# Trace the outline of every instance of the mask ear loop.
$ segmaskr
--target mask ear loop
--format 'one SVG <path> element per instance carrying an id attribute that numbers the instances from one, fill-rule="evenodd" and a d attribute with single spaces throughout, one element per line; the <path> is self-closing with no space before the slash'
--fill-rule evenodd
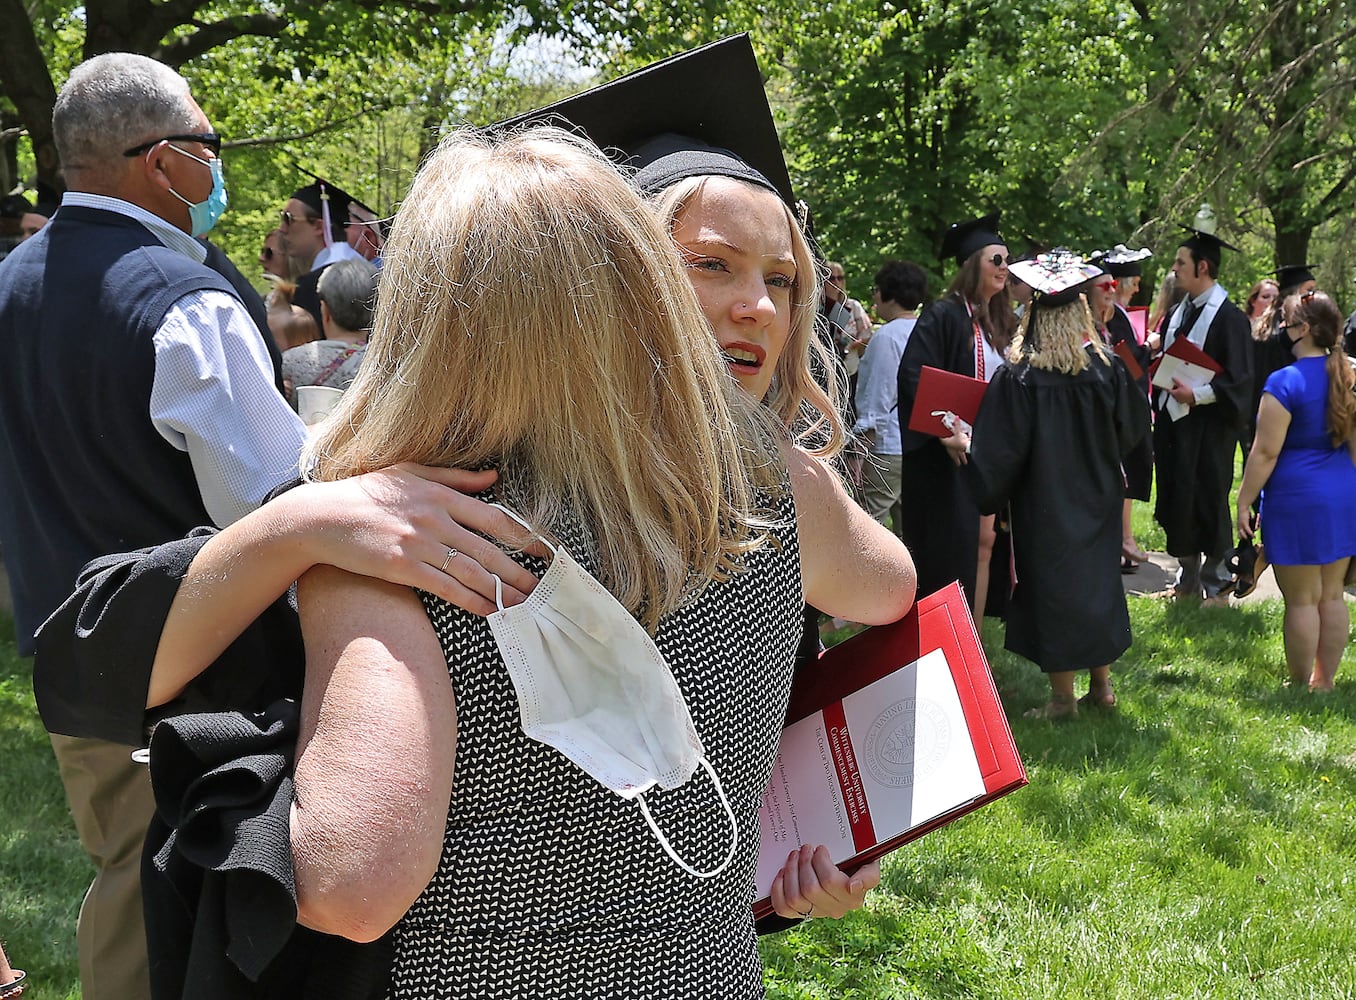
<path id="1" fill-rule="evenodd" d="M 699 761 L 711 778 L 716 787 L 717 793 L 729 819 L 732 831 L 732 838 L 728 853 L 724 859 L 716 868 L 706 872 L 698 871 L 680 857 L 664 834 L 660 830 L 647 806 L 643 795 L 637 795 L 636 799 L 647 823 L 661 846 L 670 858 L 687 873 L 699 879 L 707 879 L 715 877 L 723 873 L 733 860 L 738 844 L 738 832 L 737 821 L 722 784 L 708 760 L 703 756 Z"/>
<path id="2" fill-rule="evenodd" d="M 493 501 L 487 505 L 501 511 L 529 532 L 532 537 L 541 541 L 554 557 L 558 548 L 538 532 L 534 530 L 528 522 L 515 512 L 502 504 Z M 497 575 L 491 574 L 496 583 L 496 606 L 500 612 L 506 610 L 502 600 L 502 594 L 503 586 L 502 581 Z"/>

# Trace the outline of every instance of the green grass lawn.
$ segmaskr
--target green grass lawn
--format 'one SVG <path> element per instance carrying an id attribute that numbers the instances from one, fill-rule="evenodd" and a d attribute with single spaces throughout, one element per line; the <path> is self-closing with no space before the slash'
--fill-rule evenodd
<path id="1" fill-rule="evenodd" d="M 819 920 L 762 943 L 770 997 L 779 998 L 1316 998 L 1356 997 L 1356 667 L 1345 663 L 1336 694 L 1321 699 L 1283 686 L 1279 602 L 1223 609 L 1183 608 L 1132 598 L 1136 643 L 1116 669 L 1120 714 L 1059 725 L 1022 719 L 1020 710 L 1043 702 L 1049 689 L 1037 668 L 1002 651 L 1002 625 L 986 622 L 985 641 L 1032 784 L 890 857 L 867 909 L 842 921 Z M 51 753 L 32 704 L 29 663 L 16 657 L 10 625 L 3 621 L 0 643 L 0 724 L 5 734 L 0 787 L 0 934 L 13 960 L 32 974 L 35 1000 L 79 997 L 72 932 L 78 904 L 91 873 L 71 830 Z"/>

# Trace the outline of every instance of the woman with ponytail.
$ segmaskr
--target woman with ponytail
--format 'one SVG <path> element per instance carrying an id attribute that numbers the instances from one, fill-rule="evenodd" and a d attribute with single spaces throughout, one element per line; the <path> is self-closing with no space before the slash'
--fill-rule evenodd
<path id="1" fill-rule="evenodd" d="M 1342 591 L 1356 545 L 1356 400 L 1352 368 L 1338 342 L 1343 316 L 1326 292 L 1311 291 L 1290 296 L 1283 302 L 1280 330 L 1296 362 L 1273 373 L 1266 381 L 1257 416 L 1257 431 L 1238 496 L 1237 521 L 1240 538 L 1252 537 L 1249 506 L 1261 494 L 1266 552 L 1285 600 L 1284 639 L 1290 682 L 1307 683 L 1311 691 L 1330 691 L 1348 635 L 1349 617 Z"/>

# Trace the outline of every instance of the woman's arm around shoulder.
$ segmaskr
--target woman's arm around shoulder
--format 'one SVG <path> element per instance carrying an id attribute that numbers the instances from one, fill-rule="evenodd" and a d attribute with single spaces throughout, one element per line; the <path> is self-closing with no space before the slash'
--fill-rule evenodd
<path id="1" fill-rule="evenodd" d="M 788 443 L 783 449 L 788 466 L 796 506 L 804 600 L 826 614 L 866 624 L 884 624 L 898 620 L 912 607 L 916 590 L 916 574 L 910 553 L 899 538 L 869 516 L 847 493 L 840 477 L 825 463 Z"/>
<path id="2" fill-rule="evenodd" d="M 395 924 L 431 879 L 439 862 L 450 802 L 456 746 L 456 710 L 446 663 L 439 642 L 414 591 L 323 565 L 308 572 L 300 581 L 298 595 L 307 663 L 291 825 L 300 924 L 359 941 L 375 940 Z"/>

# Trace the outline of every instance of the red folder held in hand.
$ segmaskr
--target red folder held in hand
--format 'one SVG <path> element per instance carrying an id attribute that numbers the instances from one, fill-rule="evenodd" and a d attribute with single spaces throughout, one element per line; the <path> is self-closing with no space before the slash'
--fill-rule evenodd
<path id="1" fill-rule="evenodd" d="M 1132 379 L 1138 381 L 1144 374 L 1143 370 L 1130 347 L 1126 341 L 1118 341 L 1113 348 L 1115 354 L 1120 357 Z"/>
<path id="2" fill-rule="evenodd" d="M 940 416 L 933 416 L 934 412 L 949 411 L 973 426 L 987 384 L 983 380 L 924 365 L 920 371 L 918 387 L 908 425 L 910 430 L 943 438 L 952 436 L 953 431 L 945 426 Z"/>
<path id="3" fill-rule="evenodd" d="M 1177 335 L 1164 353 L 1189 364 L 1195 365 L 1206 368 L 1217 374 L 1223 372 L 1222 365 L 1183 335 Z"/>
<path id="4" fill-rule="evenodd" d="M 1028 783 L 960 584 L 953 584 L 923 599 L 899 622 L 869 629 L 826 651 L 816 664 L 803 667 L 792 690 L 782 742 L 760 815 L 761 844 L 758 878 L 769 880 L 800 837 L 810 836 L 811 819 L 841 812 L 841 827 L 847 832 L 840 855 L 829 845 L 834 862 L 850 872 Z M 974 754 L 968 766 L 973 777 L 950 790 L 951 772 L 927 774 L 948 753 Z M 796 725 L 822 733 L 819 754 L 796 754 Z M 932 781 L 931 805 L 900 824 L 910 801 L 926 793 L 924 781 Z M 761 882 L 753 913 L 757 918 L 771 912 L 772 905 Z M 944 686 L 955 707 L 950 714 L 928 699 Z M 940 799 L 934 789 L 939 780 L 948 786 Z M 930 671 L 931 687 L 924 683 L 923 671 Z"/>
<path id="5" fill-rule="evenodd" d="M 1175 336 L 1171 344 L 1150 368 L 1153 385 L 1166 390 L 1171 388 L 1173 378 L 1179 373 L 1189 376 L 1183 380 L 1191 384 L 1202 384 L 1222 372 L 1224 368 L 1216 360 L 1207 354 L 1181 334 Z M 1202 379 L 1190 377 L 1193 366 L 1199 374 L 1202 370 L 1210 373 L 1209 378 Z M 1160 377 L 1160 371 L 1165 364 L 1169 369 Z"/>

